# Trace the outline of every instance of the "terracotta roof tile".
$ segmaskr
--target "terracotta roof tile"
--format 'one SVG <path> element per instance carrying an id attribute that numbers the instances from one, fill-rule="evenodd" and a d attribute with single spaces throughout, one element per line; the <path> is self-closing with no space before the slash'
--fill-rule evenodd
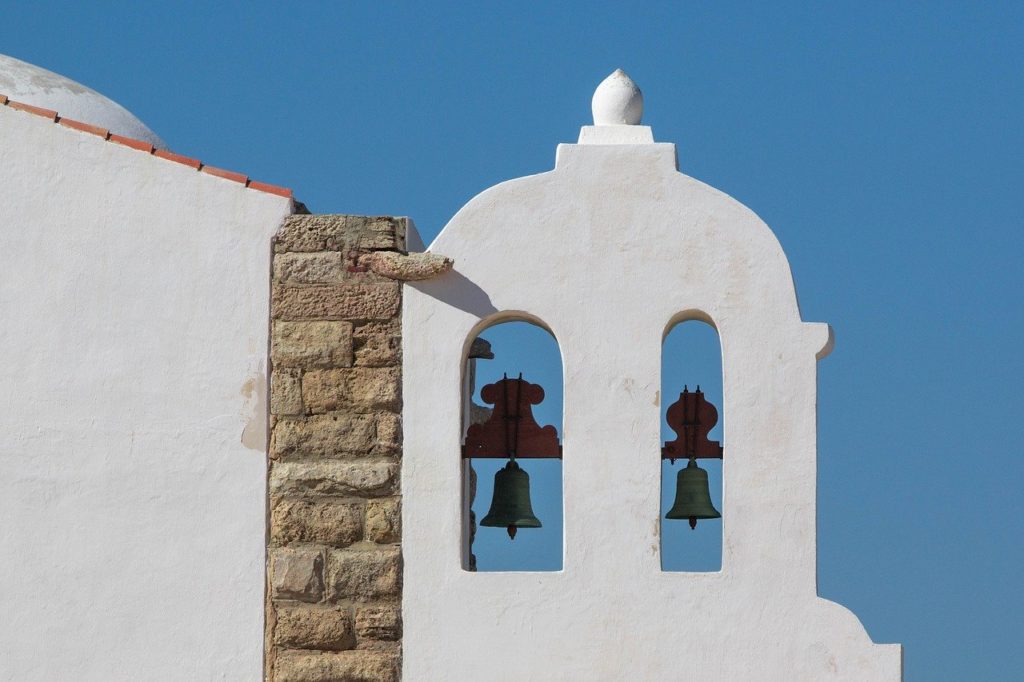
<path id="1" fill-rule="evenodd" d="M 158 149 L 153 152 L 155 156 L 189 166 L 197 170 L 203 165 L 200 160 L 171 152 L 166 150 Z"/>
<path id="2" fill-rule="evenodd" d="M 109 130 L 68 118 L 60 117 L 58 123 L 64 126 L 77 130 L 93 134 L 108 139 L 111 135 Z"/>
<path id="3" fill-rule="evenodd" d="M 264 192 L 275 194 L 288 198 L 293 198 L 293 194 L 292 189 L 256 181 L 250 181 L 248 185 L 249 188 Z"/>
<path id="4" fill-rule="evenodd" d="M 58 116 L 57 112 L 52 110 L 39 107 L 24 103 L 8 100 L 7 106 L 14 109 L 23 111 L 48 118 L 55 122 L 57 120 Z"/>
<path id="5" fill-rule="evenodd" d="M 201 171 L 212 175 L 244 184 L 248 184 L 249 178 L 243 174 L 207 165 L 203 165 L 200 169 Z"/>
<path id="6" fill-rule="evenodd" d="M 153 153 L 156 149 L 151 143 L 144 141 L 115 134 L 111 134 L 109 138 L 110 141 L 142 151 L 149 153 Z"/>

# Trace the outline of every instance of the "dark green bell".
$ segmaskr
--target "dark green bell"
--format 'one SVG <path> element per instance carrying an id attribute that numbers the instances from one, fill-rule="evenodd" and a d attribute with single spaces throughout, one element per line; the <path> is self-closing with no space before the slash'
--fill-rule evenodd
<path id="1" fill-rule="evenodd" d="M 506 528 L 510 538 L 514 539 L 518 528 L 539 528 L 543 524 L 534 516 L 530 497 L 528 473 L 520 468 L 514 460 L 510 460 L 507 465 L 495 474 L 493 497 L 490 509 L 487 514 L 480 522 L 481 526 Z"/>
<path id="2" fill-rule="evenodd" d="M 666 519 L 688 519 L 691 529 L 695 528 L 698 519 L 711 519 L 720 518 L 721 514 L 714 508 L 711 500 L 707 472 L 696 465 L 695 459 L 690 459 L 687 466 L 679 471 L 677 478 L 677 485 L 675 501 L 673 506 L 666 514 Z"/>

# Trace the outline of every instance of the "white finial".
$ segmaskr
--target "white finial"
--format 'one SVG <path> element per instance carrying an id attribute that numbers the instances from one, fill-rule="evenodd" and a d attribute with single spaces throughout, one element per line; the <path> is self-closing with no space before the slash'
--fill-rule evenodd
<path id="1" fill-rule="evenodd" d="M 598 126 L 607 125 L 639 125 L 642 117 L 643 109 L 643 96 L 641 91 L 634 81 L 621 69 L 617 69 L 598 85 L 592 99 L 592 108 L 594 124 Z"/>

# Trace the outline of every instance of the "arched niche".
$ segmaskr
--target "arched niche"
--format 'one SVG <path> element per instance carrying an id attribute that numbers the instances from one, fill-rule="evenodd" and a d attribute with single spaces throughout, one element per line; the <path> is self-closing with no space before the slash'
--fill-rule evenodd
<path id="1" fill-rule="evenodd" d="M 465 570 L 485 572 L 516 571 L 561 571 L 563 560 L 563 483 L 561 458 L 537 457 L 526 446 L 516 460 L 518 466 L 530 476 L 530 497 L 534 514 L 541 522 L 541 528 L 517 528 L 513 540 L 506 528 L 480 526 L 492 503 L 496 473 L 509 463 L 507 458 L 477 457 L 467 450 L 467 435 L 471 427 L 491 429 L 491 436 L 502 422 L 500 413 L 505 397 L 511 407 L 524 385 L 540 399 L 527 409 L 536 425 L 548 429 L 543 433 L 560 444 L 563 418 L 563 366 L 559 344 L 548 326 L 535 316 L 520 312 L 503 312 L 490 317 L 476 326 L 467 339 L 463 350 L 464 364 L 462 400 L 462 565 Z M 503 433 L 511 443 L 515 435 L 514 427 Z M 483 391 L 489 385 L 495 386 L 486 395 Z"/>
<path id="2" fill-rule="evenodd" d="M 662 445 L 675 441 L 680 436 L 670 425 L 667 416 L 671 406 L 681 400 L 683 391 L 688 392 L 688 405 L 694 405 L 695 393 L 700 392 L 699 399 L 711 403 L 717 411 L 717 423 L 707 432 L 707 440 L 723 444 L 724 420 L 723 380 L 721 343 L 716 326 L 711 318 L 701 311 L 691 310 L 675 315 L 666 326 L 663 335 L 661 365 L 661 407 L 660 424 Z M 667 572 L 705 572 L 720 571 L 722 563 L 723 525 L 727 517 L 727 510 L 723 509 L 723 459 L 699 458 L 695 463 L 707 473 L 711 502 L 723 518 L 697 521 L 692 529 L 685 519 L 667 519 L 666 514 L 672 507 L 675 500 L 678 472 L 689 463 L 684 455 L 673 462 L 662 458 L 659 515 L 661 569 Z"/>

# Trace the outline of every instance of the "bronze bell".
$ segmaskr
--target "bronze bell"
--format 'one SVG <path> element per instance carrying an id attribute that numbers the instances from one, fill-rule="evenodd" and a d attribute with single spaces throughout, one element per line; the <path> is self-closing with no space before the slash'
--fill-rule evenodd
<path id="1" fill-rule="evenodd" d="M 510 460 L 505 467 L 495 473 L 493 497 L 490 509 L 487 514 L 480 522 L 480 526 L 497 527 L 505 527 L 510 538 L 514 539 L 518 528 L 539 528 L 543 524 L 534 516 L 530 497 L 528 473 L 520 468 L 515 460 Z"/>
<path id="2" fill-rule="evenodd" d="M 677 478 L 677 487 L 675 500 L 673 506 L 666 514 L 666 519 L 688 519 L 691 529 L 695 529 L 698 519 L 711 519 L 720 518 L 721 514 L 714 508 L 711 500 L 707 472 L 696 465 L 696 460 L 691 458 L 687 466 L 679 471 Z"/>

